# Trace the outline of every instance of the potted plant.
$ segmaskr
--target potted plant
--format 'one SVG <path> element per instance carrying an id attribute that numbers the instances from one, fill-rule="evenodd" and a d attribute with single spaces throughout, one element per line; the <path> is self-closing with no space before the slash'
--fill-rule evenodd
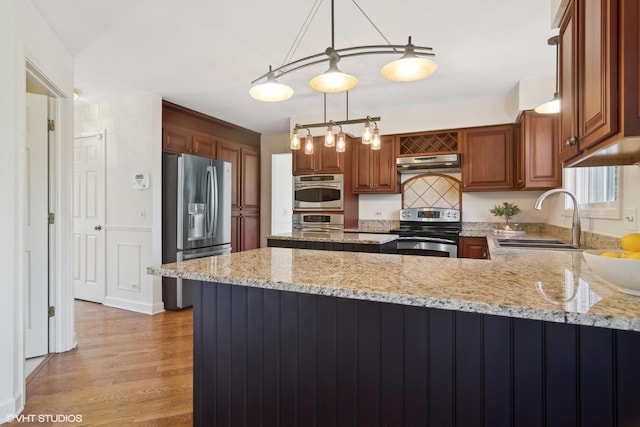
<path id="1" fill-rule="evenodd" d="M 520 208 L 516 205 L 504 201 L 502 205 L 496 205 L 489 211 L 496 216 L 501 216 L 505 217 L 505 225 L 504 230 L 511 230 L 510 221 L 512 217 L 516 215 L 520 212 Z"/>

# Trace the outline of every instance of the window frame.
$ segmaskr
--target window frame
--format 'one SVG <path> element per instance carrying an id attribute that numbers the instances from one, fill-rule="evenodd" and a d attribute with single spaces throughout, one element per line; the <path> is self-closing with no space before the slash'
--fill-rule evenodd
<path id="1" fill-rule="evenodd" d="M 622 213 L 622 202 L 623 186 L 622 171 L 620 166 L 614 166 L 617 170 L 616 200 L 612 202 L 606 202 L 579 204 L 580 216 L 587 218 L 607 219 L 620 220 Z M 578 170 L 579 168 L 564 168 L 564 176 L 565 188 L 580 198 L 577 190 Z M 573 206 L 568 199 L 565 202 L 564 215 L 568 216 L 572 215 Z M 588 186 L 586 191 L 588 193 Z"/>

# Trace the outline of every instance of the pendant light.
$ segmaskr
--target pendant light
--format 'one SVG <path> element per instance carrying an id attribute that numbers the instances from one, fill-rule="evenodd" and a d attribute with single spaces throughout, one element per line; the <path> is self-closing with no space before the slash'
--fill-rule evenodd
<path id="1" fill-rule="evenodd" d="M 411 36 L 409 36 L 407 45 L 405 47 L 405 52 L 403 56 L 395 60 L 388 63 L 382 67 L 381 72 L 382 76 L 388 80 L 402 82 L 408 82 L 420 80 L 427 78 L 434 74 L 437 68 L 437 64 L 431 59 L 416 56 L 414 46 L 411 42 Z"/>
<path id="2" fill-rule="evenodd" d="M 342 127 L 340 127 L 340 131 L 337 135 L 336 148 L 336 152 L 345 152 L 346 148 L 346 139 L 344 132 L 342 131 Z"/>
<path id="3" fill-rule="evenodd" d="M 381 140 L 380 135 L 378 127 L 374 128 L 372 133 L 371 150 L 380 150 L 381 148 Z"/>
<path id="4" fill-rule="evenodd" d="M 354 75 L 346 73 L 340 70 L 337 65 L 342 58 L 350 59 L 359 56 L 386 54 L 403 56 L 385 65 L 380 72 L 387 79 L 392 81 L 407 82 L 424 79 L 432 75 L 437 69 L 436 63 L 430 57 L 435 56 L 431 47 L 413 45 L 409 36 L 407 45 L 392 44 L 360 6 L 353 0 L 353 2 L 359 11 L 385 41 L 387 44 L 369 44 L 335 49 L 335 17 L 334 6 L 335 0 L 331 0 L 330 18 L 331 42 L 324 52 L 317 53 L 293 60 L 293 56 L 301 43 L 320 7 L 322 1 L 315 1 L 294 40 L 282 65 L 274 69 L 270 67 L 268 72 L 253 80 L 250 84 L 255 84 L 250 91 L 251 96 L 258 100 L 273 102 L 289 99 L 293 94 L 293 88 L 275 81 L 289 73 L 326 62 L 330 64 L 327 71 L 311 79 L 309 85 L 313 90 L 325 93 L 338 93 L 352 90 L 358 83 L 358 79 Z M 265 83 L 256 84 L 260 80 Z"/>
<path id="5" fill-rule="evenodd" d="M 304 152 L 305 154 L 310 155 L 314 153 L 314 149 L 313 138 L 310 133 L 305 137 L 305 141 Z"/>
<path id="6" fill-rule="evenodd" d="M 267 80 L 263 83 L 253 86 L 249 91 L 250 94 L 254 99 L 265 102 L 278 102 L 286 100 L 292 97 L 294 90 L 290 87 L 276 81 L 274 74 L 270 65 L 269 67 L 269 71 L 267 75 Z"/>
<path id="7" fill-rule="evenodd" d="M 324 146 L 327 147 L 334 147 L 335 145 L 335 140 L 333 132 L 333 125 L 334 124 L 330 123 L 327 128 L 327 130 L 325 136 Z"/>
<path id="8" fill-rule="evenodd" d="M 333 53 L 333 56 L 331 56 L 329 68 L 326 72 L 311 79 L 309 85 L 314 90 L 325 93 L 338 93 L 348 91 L 352 89 L 357 85 L 358 81 L 356 77 L 352 75 L 343 72 L 338 69 L 337 64 L 339 57 Z M 333 52 L 332 48 L 328 48 L 327 50 Z"/>
<path id="9" fill-rule="evenodd" d="M 555 92 L 551 100 L 540 105 L 534 109 L 535 112 L 541 114 L 552 114 L 560 112 L 561 105 L 560 104 L 560 100 L 558 84 L 559 76 L 558 68 L 559 64 L 559 52 L 558 48 L 559 42 L 559 36 L 553 36 L 548 41 L 548 45 L 556 45 L 556 85 Z"/>
<path id="10" fill-rule="evenodd" d="M 371 143 L 372 136 L 372 132 L 371 128 L 370 123 L 369 121 L 365 121 L 364 128 L 361 140 L 361 143 L 366 145 Z"/>
<path id="11" fill-rule="evenodd" d="M 301 148 L 300 137 L 298 133 L 297 129 L 294 129 L 290 141 L 290 149 L 294 150 L 298 150 Z"/>

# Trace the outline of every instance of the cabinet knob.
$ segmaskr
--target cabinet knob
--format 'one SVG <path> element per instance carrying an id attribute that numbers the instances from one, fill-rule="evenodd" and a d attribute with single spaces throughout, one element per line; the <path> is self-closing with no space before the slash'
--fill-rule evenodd
<path id="1" fill-rule="evenodd" d="M 485 250 L 482 255 L 482 257 L 486 259 L 487 257 L 487 253 Z"/>
<path id="2" fill-rule="evenodd" d="M 522 183 L 524 181 L 522 179 L 518 179 L 518 183 Z"/>
<path id="3" fill-rule="evenodd" d="M 570 138 L 565 141 L 565 147 L 569 147 L 574 146 L 577 144 L 578 140 L 576 136 L 571 136 Z"/>

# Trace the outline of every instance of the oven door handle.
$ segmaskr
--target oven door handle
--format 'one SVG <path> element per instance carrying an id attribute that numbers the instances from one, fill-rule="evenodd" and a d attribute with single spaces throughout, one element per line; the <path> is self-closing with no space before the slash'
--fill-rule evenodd
<path id="1" fill-rule="evenodd" d="M 319 189 L 341 189 L 341 185 L 339 184 L 319 184 L 321 185 L 315 184 L 295 184 L 295 188 L 298 189 L 321 188 Z"/>
<path id="2" fill-rule="evenodd" d="M 455 240 L 445 239 L 433 237 L 411 236 L 407 236 L 405 237 L 400 237 L 396 240 L 401 241 L 406 241 L 425 242 L 442 243 L 455 245 L 456 244 Z"/>

